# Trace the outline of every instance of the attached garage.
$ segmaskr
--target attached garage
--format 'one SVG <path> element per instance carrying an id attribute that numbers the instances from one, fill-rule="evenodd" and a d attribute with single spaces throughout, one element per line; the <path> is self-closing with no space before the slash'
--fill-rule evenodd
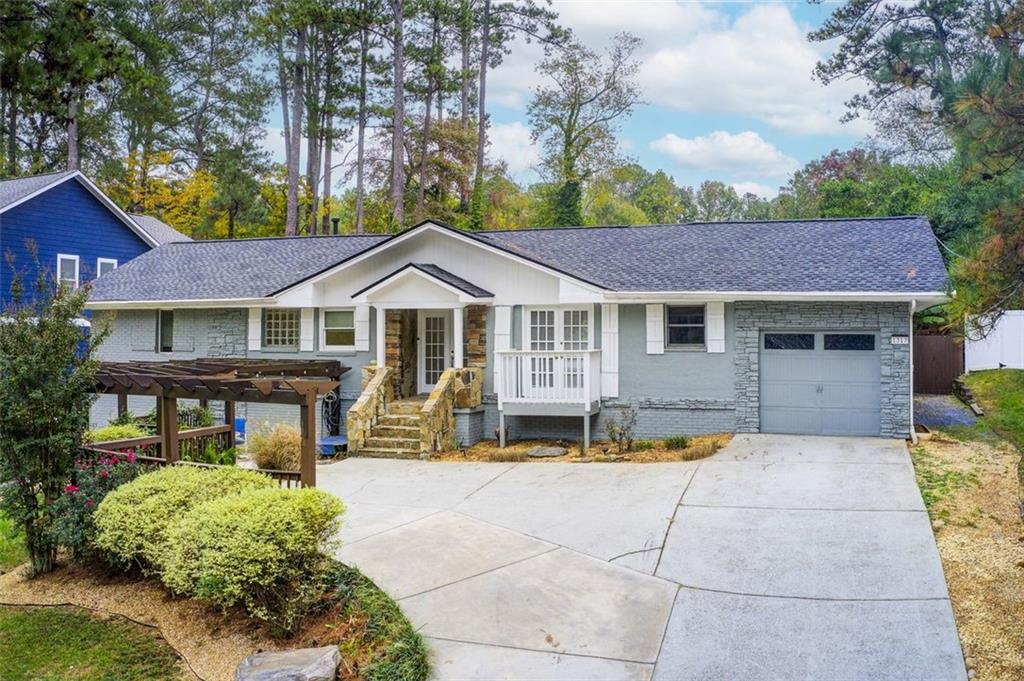
<path id="1" fill-rule="evenodd" d="M 762 432 L 821 435 L 879 435 L 881 431 L 881 368 L 879 335 L 877 331 L 827 330 L 801 330 L 797 331 L 766 331 L 761 334 L 760 351 L 760 422 Z"/>

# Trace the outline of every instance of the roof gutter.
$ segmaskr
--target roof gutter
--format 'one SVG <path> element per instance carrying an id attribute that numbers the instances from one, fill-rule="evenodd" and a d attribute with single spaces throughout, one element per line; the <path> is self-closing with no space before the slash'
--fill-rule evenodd
<path id="1" fill-rule="evenodd" d="M 94 301 L 87 302 L 85 308 L 93 310 L 155 309 L 160 308 L 244 308 L 256 306 L 273 306 L 277 304 L 277 299 L 269 297 L 261 298 L 221 299 L 180 299 L 152 300 L 138 301 L 134 300 Z"/>
<path id="2" fill-rule="evenodd" d="M 940 304 L 950 301 L 948 293 L 936 291 L 907 292 L 849 291 L 614 291 L 604 292 L 604 298 L 610 302 L 629 303 L 663 302 L 668 301 L 693 302 L 720 301 L 728 302 L 739 301 L 790 301 L 794 302 L 837 301 L 848 300 L 852 302 L 895 302 L 926 301 L 932 304 Z"/>

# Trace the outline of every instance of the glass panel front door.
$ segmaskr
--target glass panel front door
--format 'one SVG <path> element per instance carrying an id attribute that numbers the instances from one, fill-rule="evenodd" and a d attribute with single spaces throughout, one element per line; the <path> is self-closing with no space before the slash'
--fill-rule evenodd
<path id="1" fill-rule="evenodd" d="M 444 370 L 451 365 L 450 311 L 419 311 L 419 393 L 429 393 L 439 379 Z"/>

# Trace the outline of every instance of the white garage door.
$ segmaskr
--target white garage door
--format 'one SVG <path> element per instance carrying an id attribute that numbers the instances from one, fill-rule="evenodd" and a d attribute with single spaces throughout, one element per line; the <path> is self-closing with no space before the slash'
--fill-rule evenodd
<path id="1" fill-rule="evenodd" d="M 880 379 L 879 338 L 877 332 L 825 331 L 771 331 L 762 333 L 760 356 L 760 420 L 762 432 L 777 433 L 839 435 L 878 435 L 880 431 Z"/>

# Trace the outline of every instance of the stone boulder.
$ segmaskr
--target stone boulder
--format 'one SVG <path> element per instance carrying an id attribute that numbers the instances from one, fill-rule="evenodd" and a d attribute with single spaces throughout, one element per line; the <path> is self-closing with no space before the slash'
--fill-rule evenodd
<path id="1" fill-rule="evenodd" d="M 341 659 L 339 647 L 335 645 L 323 647 L 259 653 L 246 658 L 238 665 L 235 675 L 235 681 L 335 681 Z"/>
<path id="2" fill-rule="evenodd" d="M 539 458 L 547 458 L 563 456 L 567 453 L 567 449 L 563 447 L 553 446 L 536 446 L 526 452 L 526 457 Z"/>

